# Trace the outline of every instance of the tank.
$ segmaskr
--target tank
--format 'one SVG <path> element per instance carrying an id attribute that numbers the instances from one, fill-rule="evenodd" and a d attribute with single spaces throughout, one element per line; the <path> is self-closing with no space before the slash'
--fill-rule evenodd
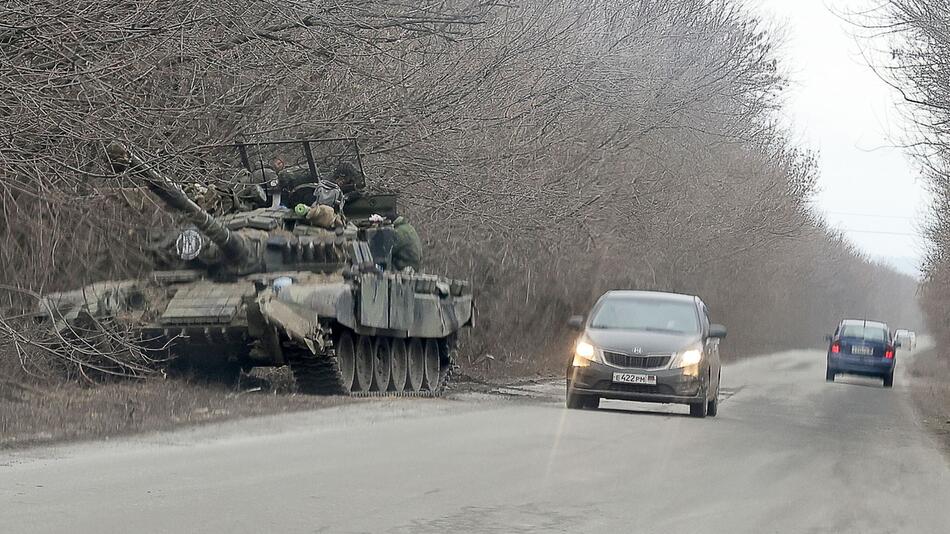
<path id="1" fill-rule="evenodd" d="M 61 334 L 80 332 L 79 322 L 118 324 L 131 334 L 138 345 L 180 361 L 202 366 L 221 363 L 243 367 L 290 366 L 300 392 L 324 395 L 440 395 L 451 379 L 459 331 L 473 324 L 474 300 L 469 282 L 405 269 L 397 271 L 392 262 L 397 212 L 395 195 L 366 195 L 358 145 L 352 139 L 358 173 L 333 193 L 332 221 L 314 224 L 312 214 L 291 198 L 326 183 L 312 153 L 317 140 L 267 143 L 280 146 L 294 144 L 303 147 L 307 163 L 293 167 L 252 163 L 246 145 L 236 144 L 243 166 L 239 174 L 252 189 L 253 202 L 269 204 L 255 207 L 238 201 L 215 215 L 186 194 L 182 187 L 120 143 L 110 143 L 106 153 L 114 171 L 135 177 L 170 210 L 179 214 L 186 226 L 159 235 L 153 252 L 155 268 L 146 278 L 95 283 L 72 291 L 43 296 L 36 316 Z"/>

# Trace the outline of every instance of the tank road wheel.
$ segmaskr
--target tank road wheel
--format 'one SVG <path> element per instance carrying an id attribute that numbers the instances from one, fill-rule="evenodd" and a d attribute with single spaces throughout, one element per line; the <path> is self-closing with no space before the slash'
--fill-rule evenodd
<path id="1" fill-rule="evenodd" d="M 391 346 L 389 338 L 381 337 L 376 340 L 375 353 L 374 374 L 375 390 L 384 392 L 389 390 L 391 379 L 392 363 L 393 363 Z"/>
<path id="2" fill-rule="evenodd" d="M 355 361 L 356 357 L 354 344 L 352 336 L 348 332 L 344 332 L 340 336 L 337 342 L 336 353 L 337 362 L 340 370 L 341 386 L 345 393 L 349 393 L 353 388 L 355 369 Z"/>
<path id="3" fill-rule="evenodd" d="M 356 343 L 355 374 L 355 379 L 353 385 L 353 392 L 369 392 L 373 383 L 374 371 L 375 347 L 372 338 L 368 336 L 359 336 Z"/>
<path id="4" fill-rule="evenodd" d="M 425 341 L 424 349 L 425 357 L 425 381 L 426 387 L 429 391 L 433 392 L 437 391 L 440 381 L 440 353 L 437 341 L 430 338 Z"/>
<path id="5" fill-rule="evenodd" d="M 408 382 L 406 388 L 407 391 L 415 391 L 417 392 L 422 390 L 425 373 L 425 349 L 421 340 L 413 338 L 408 345 Z"/>
<path id="6" fill-rule="evenodd" d="M 407 386 L 408 364 L 408 354 L 405 340 L 401 339 L 392 339 L 390 346 L 392 365 L 391 381 L 393 387 L 393 391 L 402 392 Z"/>

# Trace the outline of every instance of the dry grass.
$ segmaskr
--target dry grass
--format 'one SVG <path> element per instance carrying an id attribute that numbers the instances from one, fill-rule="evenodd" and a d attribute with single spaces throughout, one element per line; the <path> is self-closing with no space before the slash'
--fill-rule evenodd
<path id="1" fill-rule="evenodd" d="M 342 397 L 318 397 L 290 394 L 279 394 L 265 382 L 243 380 L 240 388 L 217 384 L 199 383 L 182 379 L 156 379 L 137 382 L 119 382 L 90 388 L 69 384 L 53 388 L 22 385 L 0 380 L 0 448 L 16 448 L 69 440 L 92 439 L 148 431 L 165 430 L 180 426 L 206 423 L 251 416 L 280 413 L 319 408 L 353 401 Z"/>
<path id="2" fill-rule="evenodd" d="M 938 438 L 944 446 L 945 451 L 950 455 L 950 358 L 946 352 L 938 349 L 928 349 L 916 355 L 912 361 L 909 371 L 912 382 L 912 393 L 915 404 L 925 424 Z"/>

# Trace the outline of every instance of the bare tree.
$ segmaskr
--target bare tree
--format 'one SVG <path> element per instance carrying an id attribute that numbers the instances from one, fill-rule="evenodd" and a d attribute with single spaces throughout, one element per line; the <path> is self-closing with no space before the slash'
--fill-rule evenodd
<path id="1" fill-rule="evenodd" d="M 776 338 L 761 335 L 763 326 L 783 327 L 785 347 L 811 342 L 813 330 L 838 319 L 836 298 L 852 301 L 875 314 L 888 308 L 867 298 L 865 282 L 835 275 L 845 266 L 880 284 L 893 282 L 892 272 L 872 265 L 828 230 L 807 208 L 817 173 L 813 158 L 792 146 L 773 118 L 784 83 L 768 28 L 732 0 L 556 0 L 518 4 L 473 0 L 436 1 L 418 5 L 394 0 L 345 0 L 333 3 L 169 0 L 159 4 L 110 0 L 69 0 L 57 3 L 0 3 L 0 197 L 0 284 L 38 292 L 74 287 L 88 281 L 139 275 L 150 268 L 142 251 L 144 228 L 173 223 L 141 190 L 105 177 L 100 154 L 105 141 L 121 137 L 153 154 L 167 174 L 190 180 L 227 180 L 227 162 L 205 157 L 196 147 L 242 139 L 345 134 L 361 138 L 374 187 L 399 190 L 428 247 L 428 269 L 472 279 L 478 292 L 481 326 L 466 343 L 469 354 L 492 353 L 511 364 L 533 369 L 561 366 L 566 338 L 561 322 L 609 287 L 638 287 L 699 292 L 733 328 L 732 348 L 755 351 Z M 8 291 L 4 304 L 13 309 L 28 306 L 19 292 Z"/>

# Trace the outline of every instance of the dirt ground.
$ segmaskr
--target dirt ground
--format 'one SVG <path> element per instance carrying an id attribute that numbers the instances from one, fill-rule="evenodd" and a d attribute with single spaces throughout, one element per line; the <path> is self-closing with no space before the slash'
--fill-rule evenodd
<path id="1" fill-rule="evenodd" d="M 928 348 L 914 355 L 908 370 L 909 377 L 912 381 L 912 395 L 921 420 L 942 443 L 946 452 L 950 456 L 950 354 L 935 348 Z"/>
<path id="2" fill-rule="evenodd" d="M 57 387 L 37 387 L 0 379 L 0 449 L 14 449 L 57 442 L 96 439 L 203 424 L 247 417 L 316 409 L 354 402 L 375 402 L 370 398 L 355 398 L 338 396 L 324 397 L 294 394 L 292 378 L 277 370 L 264 370 L 261 375 L 245 376 L 235 385 L 180 378 L 122 382 L 86 387 L 70 384 Z M 549 380 L 539 379 L 483 379 L 461 374 L 454 379 L 446 396 L 487 395 L 503 397 L 538 396 L 537 388 L 546 386 Z"/>
<path id="3" fill-rule="evenodd" d="M 182 379 L 154 379 L 138 382 L 125 382 L 86 387 L 71 384 L 53 388 L 0 383 L 0 448 L 15 448 L 71 440 L 96 439 L 146 431 L 165 430 L 174 427 L 220 421 L 251 416 L 308 410 L 361 400 L 341 397 L 318 397 L 275 392 L 258 383 L 243 383 L 236 387 L 218 383 L 203 383 Z"/>

